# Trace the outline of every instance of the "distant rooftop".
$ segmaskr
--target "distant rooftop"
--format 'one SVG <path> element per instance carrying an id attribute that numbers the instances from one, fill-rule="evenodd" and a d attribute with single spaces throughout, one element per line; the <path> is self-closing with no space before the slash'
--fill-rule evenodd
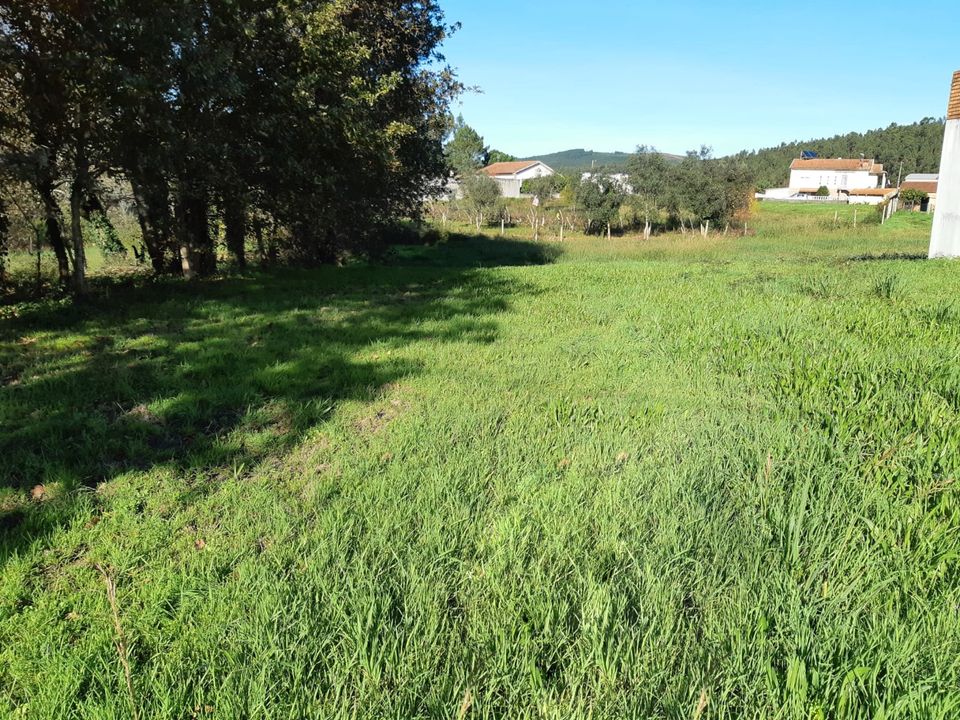
<path id="1" fill-rule="evenodd" d="M 888 195 L 892 195 L 897 193 L 897 188 L 858 188 L 846 191 L 849 195 L 858 196 L 874 196 L 885 197 Z"/>
<path id="2" fill-rule="evenodd" d="M 838 158 L 834 159 L 820 158 L 800 158 L 792 160 L 790 170 L 822 170 L 845 171 L 868 171 L 872 174 L 882 174 L 884 170 L 882 164 L 878 164 L 872 159 L 848 159 Z"/>
<path id="3" fill-rule="evenodd" d="M 523 161 L 501 162 L 494 163 L 484 168 L 482 172 L 490 176 L 505 175 L 514 175 L 530 167 L 540 164 L 540 161 Z"/>
<path id="4" fill-rule="evenodd" d="M 917 190 L 931 194 L 937 194 L 939 174 L 927 173 L 915 173 L 907 175 L 901 185 L 901 190 Z"/>

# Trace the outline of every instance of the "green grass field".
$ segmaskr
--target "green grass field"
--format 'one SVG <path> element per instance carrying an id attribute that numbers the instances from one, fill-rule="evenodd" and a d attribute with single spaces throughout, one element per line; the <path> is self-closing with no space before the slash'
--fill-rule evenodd
<path id="1" fill-rule="evenodd" d="M 0 711 L 21 718 L 955 718 L 960 714 L 960 264 L 925 260 L 930 218 L 902 213 L 886 225 L 833 223 L 834 208 L 764 204 L 749 237 L 696 236 L 530 243 L 515 229 L 508 238 L 456 238 L 432 248 L 404 248 L 385 266 L 257 273 L 190 284 L 172 281 L 105 287 L 89 301 L 26 304 L 5 310 L 0 341 Z"/>

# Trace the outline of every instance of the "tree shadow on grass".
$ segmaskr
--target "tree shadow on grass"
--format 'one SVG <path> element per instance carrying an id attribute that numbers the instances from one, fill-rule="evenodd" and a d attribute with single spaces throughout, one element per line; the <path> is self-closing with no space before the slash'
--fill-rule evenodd
<path id="1" fill-rule="evenodd" d="M 509 265 L 516 266 L 542 265 L 553 262 L 561 256 L 563 250 L 557 245 L 513 240 L 499 237 L 491 237 L 480 234 L 470 235 L 459 233 L 450 233 L 443 241 L 428 245 L 407 245 L 393 248 L 385 263 L 389 265 L 412 267 L 479 268 Z"/>
<path id="2" fill-rule="evenodd" d="M 486 244 L 496 243 L 501 265 L 550 261 L 536 244 L 472 239 L 454 249 L 459 262 L 448 262 L 450 248 L 420 248 L 421 266 L 326 268 L 314 270 L 283 270 L 191 284 L 171 280 L 132 287 L 105 286 L 83 303 L 67 307 L 40 307 L 9 323 L 0 336 L 0 561 L 71 520 L 76 493 L 68 492 L 45 502 L 43 487 L 89 488 L 124 473 L 168 466 L 182 472 L 214 474 L 226 468 L 254 465 L 268 456 L 289 450 L 344 402 L 381 400 L 399 383 L 422 372 L 431 358 L 392 353 L 415 343 L 488 343 L 497 340 L 496 314 L 509 310 L 512 298 L 535 291 L 517 279 L 471 269 L 499 257 Z"/>

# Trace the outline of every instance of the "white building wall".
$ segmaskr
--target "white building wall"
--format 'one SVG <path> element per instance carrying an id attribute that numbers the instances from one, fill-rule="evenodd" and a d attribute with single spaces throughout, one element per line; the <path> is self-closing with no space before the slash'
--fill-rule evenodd
<path id="1" fill-rule="evenodd" d="M 518 178 L 521 182 L 527 180 L 553 175 L 554 171 L 541 163 L 539 163 L 529 168 L 527 168 L 518 173 L 516 173 L 514 177 Z"/>
<path id="2" fill-rule="evenodd" d="M 845 171 L 804 169 L 802 170 L 791 170 L 790 183 L 790 188 L 818 188 L 823 185 L 832 190 L 875 188 L 879 186 L 879 176 L 871 175 L 868 170 Z"/>
<path id="3" fill-rule="evenodd" d="M 849 204 L 878 205 L 882 203 L 886 198 L 882 196 L 867 196 L 849 195 Z"/>
<path id="4" fill-rule="evenodd" d="M 494 179 L 500 187 L 502 197 L 509 198 L 519 198 L 522 181 L 515 176 L 495 176 Z"/>

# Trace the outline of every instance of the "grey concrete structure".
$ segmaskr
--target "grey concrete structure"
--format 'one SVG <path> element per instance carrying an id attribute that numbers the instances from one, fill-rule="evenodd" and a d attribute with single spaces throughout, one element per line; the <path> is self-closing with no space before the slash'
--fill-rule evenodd
<path id="1" fill-rule="evenodd" d="M 954 72 L 949 102 L 938 182 L 936 202 L 929 253 L 929 258 L 946 257 L 960 257 L 960 71 Z"/>

